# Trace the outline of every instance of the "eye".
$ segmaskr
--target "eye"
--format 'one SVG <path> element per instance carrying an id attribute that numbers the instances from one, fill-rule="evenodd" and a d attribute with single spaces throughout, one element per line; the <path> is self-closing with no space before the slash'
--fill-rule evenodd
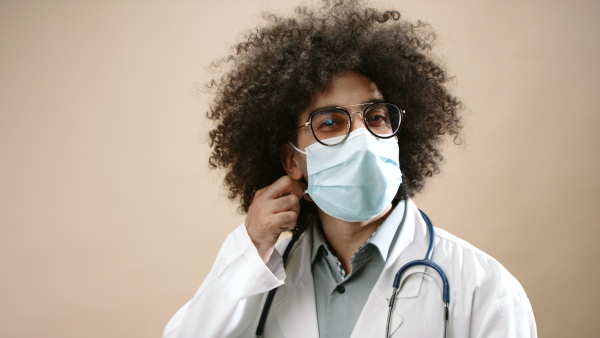
<path id="1" fill-rule="evenodd" d="M 365 115 L 366 122 L 371 126 L 389 125 L 389 111 L 384 105 L 378 105 L 373 107 L 369 108 Z"/>
<path id="2" fill-rule="evenodd" d="M 346 128 L 349 122 L 348 119 L 347 114 L 337 111 L 323 111 L 314 115 L 312 119 L 312 126 L 314 130 L 329 130 L 341 128 L 343 129 Z"/>
<path id="3" fill-rule="evenodd" d="M 383 115 L 372 115 L 368 117 L 368 122 L 380 122 L 378 123 L 384 122 L 388 120 L 387 116 Z"/>
<path id="4" fill-rule="evenodd" d="M 331 127 L 335 125 L 336 123 L 337 122 L 331 119 L 327 119 L 325 120 L 324 120 L 319 124 L 323 127 Z"/>

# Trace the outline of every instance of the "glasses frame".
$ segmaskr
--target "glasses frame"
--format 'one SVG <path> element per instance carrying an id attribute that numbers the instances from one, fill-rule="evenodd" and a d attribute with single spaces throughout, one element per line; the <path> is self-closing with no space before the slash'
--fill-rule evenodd
<path id="1" fill-rule="evenodd" d="M 354 114 L 360 114 L 363 120 L 363 122 L 367 130 L 375 137 L 383 139 L 387 139 L 396 136 L 400 130 L 402 122 L 403 116 L 405 114 L 405 110 L 401 109 L 397 106 L 395 104 L 383 101 L 377 102 L 370 102 L 352 105 L 321 108 L 315 110 L 310 113 L 308 121 L 301 125 L 297 129 L 309 127 L 315 139 L 321 144 L 328 146 L 336 146 L 344 142 L 349 136 L 352 129 L 352 125 L 353 121 L 352 116 Z M 338 110 L 344 113 L 348 116 L 350 122 L 345 137 L 341 141 L 334 144 L 327 144 L 322 142 L 316 135 L 312 126 L 312 120 L 314 116 L 323 111 L 330 111 L 332 110 Z M 400 112 L 400 119 L 398 129 L 392 134 L 388 136 L 380 136 L 374 133 L 369 127 L 365 117 L 365 112 L 371 107 L 378 104 L 386 104 L 394 107 Z M 354 107 L 359 107 L 364 105 L 363 111 L 355 111 L 351 113 L 345 108 Z"/>

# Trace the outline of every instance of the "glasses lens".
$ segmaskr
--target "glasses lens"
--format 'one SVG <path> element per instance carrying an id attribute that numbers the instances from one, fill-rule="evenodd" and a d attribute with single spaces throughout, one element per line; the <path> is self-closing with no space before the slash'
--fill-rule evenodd
<path id="1" fill-rule="evenodd" d="M 344 138 L 348 133 L 350 126 L 350 122 L 349 115 L 344 111 L 337 109 L 330 109 L 317 112 L 311 119 L 311 127 L 314 135 L 322 144 L 333 145 L 343 141 L 339 138 Z"/>
<path id="2" fill-rule="evenodd" d="M 364 116 L 368 129 L 374 134 L 380 137 L 391 137 L 398 131 L 401 121 L 401 114 L 399 108 L 392 104 L 386 103 L 377 103 L 368 107 L 365 112 Z"/>

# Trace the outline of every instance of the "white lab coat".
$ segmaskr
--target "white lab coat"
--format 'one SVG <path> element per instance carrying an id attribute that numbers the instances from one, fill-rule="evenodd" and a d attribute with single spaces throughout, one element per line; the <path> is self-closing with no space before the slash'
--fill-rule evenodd
<path id="1" fill-rule="evenodd" d="M 176 313 L 165 329 L 163 338 L 220 337 L 254 337 L 256 328 L 266 293 L 271 289 L 279 287 L 270 310 L 263 336 L 267 338 L 276 337 L 296 338 L 319 337 L 311 263 L 311 244 L 310 231 L 306 231 L 294 246 L 284 270 L 280 256 L 289 240 L 278 243 L 277 252 L 267 266 L 263 263 L 242 224 L 228 236 L 219 253 L 212 269 L 193 298 Z M 447 275 L 450 287 L 450 318 L 447 337 L 457 338 L 478 337 L 484 338 L 537 337 L 535 322 L 530 303 L 521 285 L 500 263 L 471 245 L 441 229 L 436 228 L 435 248 L 432 260 L 442 267 Z M 414 203 L 408 199 L 400 235 L 381 275 L 366 303 L 353 331 L 352 338 L 384 337 L 393 279 L 399 268 L 410 260 L 423 259 L 429 242 L 427 227 Z M 443 305 L 440 279 L 435 271 L 418 265 L 407 272 L 398 296 L 391 326 L 392 337 L 443 337 Z"/>

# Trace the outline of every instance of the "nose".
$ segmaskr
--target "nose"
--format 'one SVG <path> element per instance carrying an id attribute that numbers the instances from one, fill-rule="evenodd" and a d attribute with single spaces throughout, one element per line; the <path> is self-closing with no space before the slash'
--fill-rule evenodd
<path id="1" fill-rule="evenodd" d="M 350 113 L 351 121 L 351 127 L 352 127 L 351 131 L 354 131 L 360 128 L 365 128 L 366 130 L 366 127 L 364 122 L 363 113 L 362 111 L 356 111 Z"/>

